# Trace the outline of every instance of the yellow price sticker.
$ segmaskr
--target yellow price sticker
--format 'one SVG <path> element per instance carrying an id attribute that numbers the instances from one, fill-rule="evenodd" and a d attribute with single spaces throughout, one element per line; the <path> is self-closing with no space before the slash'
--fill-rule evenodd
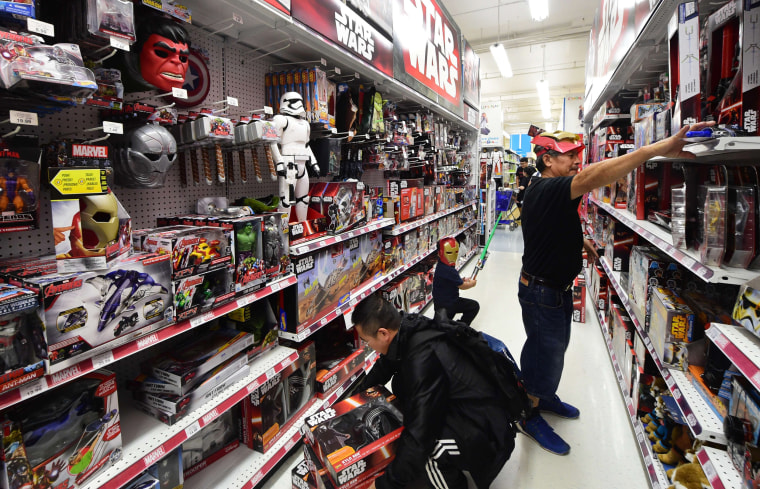
<path id="1" fill-rule="evenodd" d="M 101 177 L 101 171 L 98 169 L 74 169 L 70 170 L 63 170 L 57 173 L 51 183 L 60 194 L 65 195 L 100 194 L 108 190 L 105 182 Z"/>

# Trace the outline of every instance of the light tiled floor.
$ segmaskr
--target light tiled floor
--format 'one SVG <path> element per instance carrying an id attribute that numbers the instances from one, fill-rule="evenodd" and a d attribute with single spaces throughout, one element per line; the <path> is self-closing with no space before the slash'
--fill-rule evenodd
<path id="1" fill-rule="evenodd" d="M 492 486 L 493 489 L 576 489 L 641 489 L 649 487 L 637 446 L 598 325 L 591 308 L 587 308 L 587 322 L 583 324 L 574 323 L 571 341 L 566 357 L 566 365 L 558 395 L 581 410 L 581 417 L 577 420 L 566 420 L 547 416 L 547 420 L 572 447 L 570 454 L 562 457 L 550 454 L 522 435 L 517 435 L 515 451 Z M 478 285 L 462 294 L 480 302 L 481 310 L 473 326 L 503 340 L 518 359 L 525 338 L 517 294 L 517 282 L 521 263 L 522 241 L 520 229 L 509 231 L 500 227 L 491 244 L 489 257 L 485 267 L 478 277 Z M 290 469 L 301 457 L 297 454 L 261 487 L 275 489 L 290 489 Z M 462 272 L 469 276 L 474 260 Z M 426 314 L 432 314 L 431 307 Z"/>

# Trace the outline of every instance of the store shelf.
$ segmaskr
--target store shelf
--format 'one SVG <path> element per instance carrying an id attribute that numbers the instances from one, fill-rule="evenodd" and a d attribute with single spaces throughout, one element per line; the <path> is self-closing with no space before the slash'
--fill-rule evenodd
<path id="1" fill-rule="evenodd" d="M 617 209 L 610 205 L 589 197 L 589 201 L 605 211 L 624 224 L 706 282 L 728 284 L 743 284 L 752 279 L 758 277 L 758 272 L 744 269 L 724 267 L 713 267 L 702 264 L 699 260 L 698 252 L 694 250 L 683 250 L 672 246 L 672 236 L 667 230 L 647 221 L 636 220 L 634 215 L 626 210 Z"/>
<path id="2" fill-rule="evenodd" d="M 456 232 L 446 236 L 439 238 L 443 239 L 451 237 L 455 238 L 459 235 L 479 222 L 477 219 L 476 219 L 467 223 L 462 227 L 457 230 Z"/>
<path id="3" fill-rule="evenodd" d="M 668 487 L 669 483 L 663 467 L 654 453 L 640 421 L 635 410 L 630 396 L 626 393 L 627 387 L 620 367 L 613 349 L 608 326 L 604 317 L 597 308 L 593 306 L 594 300 L 589 290 L 588 295 L 603 335 L 614 371 L 617 379 L 621 395 L 626 405 L 629 417 L 628 417 L 636 437 L 644 466 L 652 489 L 664 489 Z M 589 278 L 587 275 L 585 283 L 589 283 Z"/>
<path id="4" fill-rule="evenodd" d="M 710 447 L 705 447 L 697 453 L 697 457 L 713 489 L 736 489 L 744 487 L 742 477 L 734 467 L 727 453 L 727 452 Z"/>
<path id="5" fill-rule="evenodd" d="M 760 137 L 754 136 L 746 136 L 742 137 L 725 137 L 710 139 L 699 142 L 688 144 L 684 147 L 684 151 L 692 152 L 696 157 L 696 162 L 700 162 L 707 163 L 720 160 L 723 163 L 727 157 L 733 160 L 744 157 L 757 159 L 757 150 L 760 150 Z M 656 157 L 652 160 L 659 161 L 683 161 L 683 159 L 673 158 Z"/>
<path id="6" fill-rule="evenodd" d="M 333 236 L 321 237 L 314 240 L 307 241 L 290 247 L 290 256 L 299 256 L 358 236 L 383 228 L 393 225 L 395 221 L 391 218 L 374 221 L 369 224 L 353 230 Z"/>
<path id="7" fill-rule="evenodd" d="M 706 332 L 707 337 L 713 342 L 753 385 L 756 389 L 760 390 L 760 339 L 744 328 L 740 326 L 712 323 L 710 327 Z"/>
<path id="8" fill-rule="evenodd" d="M 350 300 L 345 302 L 316 319 L 305 323 L 298 328 L 302 330 L 297 333 L 283 331 L 279 331 L 279 337 L 297 342 L 301 342 L 339 316 L 343 314 L 349 314 L 358 302 L 362 300 L 401 274 L 408 270 L 431 254 L 435 252 L 434 248 L 418 256 L 390 273 L 380 277 L 355 289 L 350 292 Z"/>
<path id="9" fill-rule="evenodd" d="M 695 437 L 701 440 L 722 444 L 726 444 L 722 421 L 707 404 L 687 377 L 684 372 L 664 367 L 647 332 L 639 321 L 628 298 L 627 292 L 620 284 L 619 272 L 614 272 L 605 258 L 601 257 L 600 261 L 610 281 L 627 311 L 651 357 L 654 361 Z"/>
<path id="10" fill-rule="evenodd" d="M 590 131 L 593 134 L 598 128 L 605 127 L 609 126 L 619 121 L 625 120 L 630 121 L 631 117 L 629 113 L 623 114 L 608 114 L 603 117 L 597 121 L 595 120 L 593 125 Z"/>
<path id="11" fill-rule="evenodd" d="M 273 293 L 296 283 L 296 276 L 291 274 L 259 290 L 196 317 L 170 325 L 153 333 L 127 342 L 91 358 L 83 360 L 58 372 L 50 374 L 26 384 L 15 390 L 4 393 L 0 398 L 0 410 L 5 409 L 21 401 L 37 395 L 66 383 L 152 346 L 162 342 L 254 302 Z"/>
<path id="12" fill-rule="evenodd" d="M 473 210 L 477 210 L 476 203 L 475 201 L 446 210 L 438 212 L 409 223 L 398 225 L 384 232 L 386 234 L 394 236 L 400 235 L 446 216 L 464 209 L 472 205 Z"/>
<path id="13" fill-rule="evenodd" d="M 173 426 L 168 426 L 132 407 L 126 398 L 120 404 L 123 450 L 121 459 L 86 485 L 86 489 L 117 489 L 123 486 L 144 470 L 179 446 L 191 436 L 237 404 L 258 387 L 299 358 L 296 350 L 279 346 L 252 361 L 249 375 L 222 392 L 216 397 L 193 411 Z"/>

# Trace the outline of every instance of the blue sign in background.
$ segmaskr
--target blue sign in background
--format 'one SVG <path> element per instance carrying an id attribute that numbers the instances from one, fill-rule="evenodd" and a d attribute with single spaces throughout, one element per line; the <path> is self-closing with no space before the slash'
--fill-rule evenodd
<path id="1" fill-rule="evenodd" d="M 531 137 L 526 134 L 511 134 L 510 137 L 510 149 L 514 152 L 518 154 L 522 157 L 526 157 L 528 153 L 532 151 L 531 144 Z"/>

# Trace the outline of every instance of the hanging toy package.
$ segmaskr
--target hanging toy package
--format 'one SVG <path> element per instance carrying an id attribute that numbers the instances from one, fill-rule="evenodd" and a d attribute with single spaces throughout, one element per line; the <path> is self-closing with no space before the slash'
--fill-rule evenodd
<path id="1" fill-rule="evenodd" d="M 121 0 L 88 0 L 88 29 L 90 33 L 97 36 L 107 38 L 115 37 L 121 39 L 127 40 L 130 44 L 136 41 L 134 15 L 134 8 L 132 2 Z"/>
<path id="2" fill-rule="evenodd" d="M 40 171 L 38 141 L 37 137 L 18 135 L 5 141 L 0 141 L 0 233 L 15 231 L 24 231 L 37 228 L 40 190 Z"/>

